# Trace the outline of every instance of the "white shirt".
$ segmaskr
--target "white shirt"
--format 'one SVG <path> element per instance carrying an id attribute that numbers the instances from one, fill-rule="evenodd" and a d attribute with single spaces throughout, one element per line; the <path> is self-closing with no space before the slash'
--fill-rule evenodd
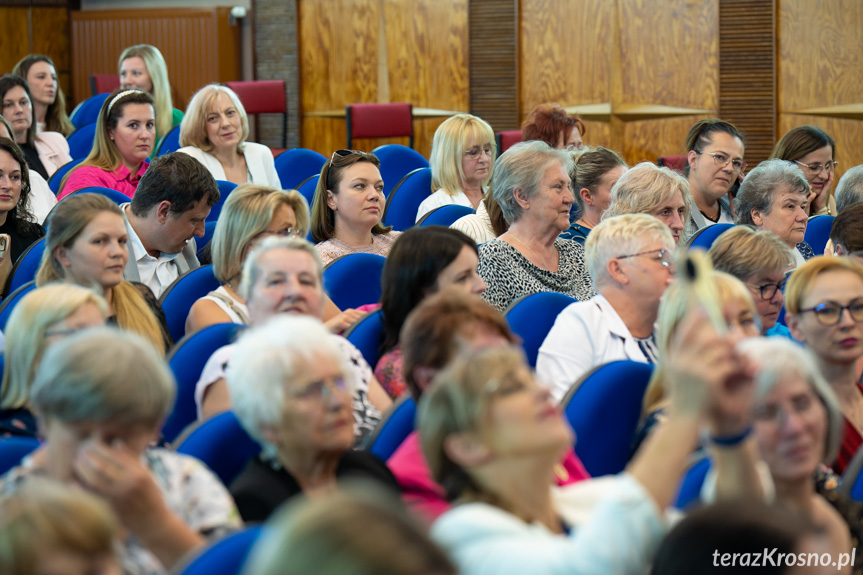
<path id="1" fill-rule="evenodd" d="M 415 221 L 419 222 L 423 216 L 439 207 L 447 205 L 461 205 L 473 209 L 471 202 L 461 189 L 456 193 L 451 195 L 442 189 L 439 189 L 424 200 L 419 206 L 417 216 Z"/>
<path id="2" fill-rule="evenodd" d="M 467 215 L 460 218 L 453 223 L 450 228 L 463 232 L 474 240 L 479 245 L 496 238 L 493 227 L 484 202 L 481 200 L 476 209 L 476 213 Z"/>
<path id="3" fill-rule="evenodd" d="M 555 402 L 560 402 L 570 388 L 586 373 L 594 367 L 614 360 L 630 360 L 642 363 L 648 362 L 637 341 L 607 299 L 600 294 L 587 301 L 572 303 L 560 313 L 539 350 L 536 368 L 538 379 L 545 384 L 550 386 L 551 394 Z"/>
<path id="4" fill-rule="evenodd" d="M 31 188 L 30 201 L 31 211 L 35 218 L 37 223 L 43 224 L 48 214 L 58 202 L 56 195 L 51 190 L 46 180 L 39 174 L 33 170 L 29 171 Z"/>
<path id="5" fill-rule="evenodd" d="M 138 269 L 140 281 L 151 289 L 156 298 L 160 297 L 162 293 L 180 274 L 175 261 L 180 253 L 170 254 L 160 253 L 158 258 L 150 256 L 131 224 L 126 226 L 129 233 L 129 257 L 134 258 Z M 127 207 L 131 204 L 123 204 L 121 208 L 125 216 Z"/>

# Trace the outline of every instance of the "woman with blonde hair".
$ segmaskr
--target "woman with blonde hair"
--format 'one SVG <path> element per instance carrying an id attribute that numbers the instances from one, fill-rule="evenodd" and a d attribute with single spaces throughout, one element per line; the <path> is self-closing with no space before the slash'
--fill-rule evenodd
<path id="1" fill-rule="evenodd" d="M 113 201 L 99 194 L 80 194 L 59 202 L 46 221 L 47 233 L 42 261 L 36 277 L 37 287 L 57 281 L 94 288 L 104 297 L 108 307 L 108 321 L 126 330 L 138 333 L 164 354 L 171 343 L 164 322 L 164 317 L 155 298 L 146 286 L 125 281 L 123 275 L 128 256 L 126 224 L 121 210 Z"/>
<path id="2" fill-rule="evenodd" d="M 153 99 L 156 118 L 156 132 L 155 143 L 175 126 L 179 125 L 183 118 L 183 112 L 173 107 L 172 103 L 171 90 L 166 63 L 162 54 L 155 46 L 144 44 L 127 47 L 119 58 L 118 65 L 121 87 L 126 90 L 131 89 L 141 90 L 151 95 Z"/>
<path id="3" fill-rule="evenodd" d="M 107 305 L 103 298 L 92 291 L 82 287 L 63 284 L 54 284 L 39 288 L 28 294 L 17 304 L 10 317 L 5 332 L 6 339 L 5 360 L 0 398 L 0 435 L 36 435 L 37 431 L 34 418 L 29 409 L 29 389 L 44 352 L 48 346 L 59 339 L 85 328 L 104 325 L 108 310 Z"/>
<path id="4" fill-rule="evenodd" d="M 433 139 L 430 163 L 432 174 L 432 187 L 437 190 L 420 204 L 416 219 L 417 223 L 427 213 L 441 206 L 455 204 L 477 209 L 491 180 L 496 153 L 496 147 L 494 133 L 490 125 L 480 118 L 469 114 L 457 114 L 444 121 L 436 130 Z"/>
<path id="5" fill-rule="evenodd" d="M 274 162 L 272 151 L 266 146 L 246 141 L 249 135 L 248 117 L 237 94 L 227 87 L 211 84 L 198 91 L 193 97 L 187 108 L 180 130 L 180 151 L 193 156 L 207 168 L 216 180 L 229 181 L 239 184 L 248 183 L 268 186 L 278 189 L 282 187 Z"/>
<path id="6" fill-rule="evenodd" d="M 58 132 L 67 138 L 75 129 L 66 111 L 66 99 L 61 86 L 58 82 L 56 68 L 53 61 L 47 56 L 39 54 L 30 54 L 18 62 L 12 70 L 12 74 L 20 76 L 26 80 L 30 86 L 33 97 L 33 105 L 37 128 L 37 133 L 45 131 Z"/>

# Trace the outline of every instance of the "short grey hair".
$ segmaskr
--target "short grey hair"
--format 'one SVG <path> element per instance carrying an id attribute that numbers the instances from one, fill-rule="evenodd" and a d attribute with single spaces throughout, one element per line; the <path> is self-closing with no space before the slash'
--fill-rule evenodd
<path id="1" fill-rule="evenodd" d="M 841 440 L 844 420 L 837 397 L 819 370 L 812 352 L 807 349 L 801 350 L 799 345 L 786 338 L 776 337 L 754 337 L 738 342 L 738 350 L 757 364 L 757 374 L 755 380 L 755 401 L 760 402 L 772 391 L 776 384 L 792 373 L 800 375 L 806 381 L 825 408 L 827 419 L 827 431 L 822 462 L 831 463 L 837 456 Z"/>
<path id="2" fill-rule="evenodd" d="M 763 214 L 769 214 L 775 194 L 784 186 L 788 186 L 792 193 L 800 193 L 807 197 L 810 189 L 808 183 L 801 169 L 795 164 L 784 160 L 774 159 L 761 162 L 758 166 L 749 172 L 742 183 L 735 199 L 735 209 L 738 224 L 756 225 L 752 217 L 752 211 L 757 211 Z"/>
<path id="3" fill-rule="evenodd" d="M 353 384 L 353 373 L 335 335 L 331 334 L 320 320 L 306 316 L 278 315 L 263 325 L 246 329 L 238 340 L 226 371 L 226 379 L 231 398 L 232 408 L 244 429 L 262 445 L 265 455 L 271 457 L 276 456 L 276 447 L 267 441 L 261 430 L 265 426 L 280 425 L 286 399 L 285 384 L 297 375 L 300 364 L 318 362 L 321 356 L 328 358 L 328 362 L 340 367 L 349 384 Z"/>
<path id="4" fill-rule="evenodd" d="M 54 344 L 48 348 L 35 376 L 31 393 L 31 400 L 34 410 L 41 418 L 58 420 L 65 423 L 96 423 L 115 422 L 131 427 L 138 425 L 157 428 L 173 407 L 176 391 L 175 381 L 164 360 L 150 342 L 131 332 L 106 327 L 86 330 Z"/>
<path id="5" fill-rule="evenodd" d="M 612 281 L 607 270 L 607 262 L 613 258 L 637 253 L 653 242 L 661 242 L 670 251 L 674 249 L 675 243 L 669 227 L 655 217 L 645 214 L 626 214 L 604 219 L 590 232 L 585 243 L 586 261 L 596 292 Z"/>
<path id="6" fill-rule="evenodd" d="M 649 214 L 671 201 L 677 190 L 681 192 L 684 204 L 684 227 L 688 224 L 693 207 L 693 202 L 688 181 L 685 177 L 666 167 L 660 167 L 648 162 L 641 162 L 623 174 L 611 190 L 611 203 L 601 218 L 606 219 L 625 214 L 638 213 Z"/>
<path id="7" fill-rule="evenodd" d="M 323 266 L 320 254 L 316 247 L 305 239 L 299 238 L 269 237 L 254 247 L 247 256 L 243 266 L 241 282 L 238 290 L 241 297 L 248 302 L 251 298 L 252 288 L 258 280 L 260 273 L 258 261 L 263 255 L 271 251 L 281 249 L 302 251 L 308 253 L 313 259 L 316 265 L 317 276 L 320 284 L 323 285 Z"/>
<path id="8" fill-rule="evenodd" d="M 863 204 L 863 165 L 859 165 L 851 168 L 847 171 L 840 180 L 835 191 L 834 198 L 836 202 L 837 210 L 839 213 L 852 206 L 859 204 Z"/>
<path id="9" fill-rule="evenodd" d="M 544 142 L 536 140 L 515 144 L 496 160 L 492 182 L 492 195 L 500 206 L 504 218 L 510 226 L 521 217 L 524 211 L 515 199 L 514 192 L 520 189 L 526 199 L 533 199 L 538 192 L 545 171 L 556 162 L 560 163 L 568 176 L 572 171 L 574 163 L 571 154 L 564 150 L 554 149 Z"/>

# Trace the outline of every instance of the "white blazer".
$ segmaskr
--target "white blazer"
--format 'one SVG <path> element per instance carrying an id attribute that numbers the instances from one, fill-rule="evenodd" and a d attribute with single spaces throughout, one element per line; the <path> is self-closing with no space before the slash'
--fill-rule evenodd
<path id="1" fill-rule="evenodd" d="M 35 138 L 34 146 L 45 169 L 49 178 L 59 168 L 72 160 L 68 143 L 68 141 L 58 132 L 47 131 L 38 133 Z"/>
<path id="2" fill-rule="evenodd" d="M 244 149 L 244 155 L 250 177 L 249 183 L 283 189 L 274 164 L 274 158 L 270 149 L 263 145 L 246 141 Z M 217 158 L 211 154 L 193 146 L 188 146 L 177 150 L 193 157 L 199 161 L 208 169 L 215 179 L 225 181 L 226 177 L 223 167 Z"/>

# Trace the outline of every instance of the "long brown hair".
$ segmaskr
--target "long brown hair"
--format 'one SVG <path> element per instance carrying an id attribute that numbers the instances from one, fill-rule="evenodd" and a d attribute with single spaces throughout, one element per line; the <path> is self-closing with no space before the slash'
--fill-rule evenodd
<path id="1" fill-rule="evenodd" d="M 75 129 L 66 111 L 66 98 L 58 80 L 56 90 L 54 103 L 48 106 L 45 118 L 45 131 L 53 131 L 61 133 L 64 137 L 68 137 Z M 39 62 L 44 62 L 50 65 L 56 71 L 56 67 L 52 60 L 47 56 L 39 54 L 30 54 L 18 62 L 12 70 L 12 74 L 20 76 L 26 80 L 30 68 L 35 64 Z"/>

